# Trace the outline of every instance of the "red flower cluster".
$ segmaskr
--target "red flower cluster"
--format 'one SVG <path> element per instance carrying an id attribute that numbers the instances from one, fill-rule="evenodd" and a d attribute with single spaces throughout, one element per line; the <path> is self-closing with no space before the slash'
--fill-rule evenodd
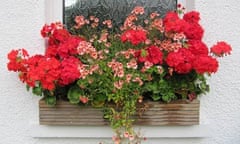
<path id="1" fill-rule="evenodd" d="M 8 55 L 9 62 L 8 65 L 8 69 L 12 71 L 16 71 L 20 72 L 19 76 L 22 82 L 26 82 L 27 85 L 31 87 L 35 87 L 40 85 L 43 89 L 50 90 L 54 90 L 57 84 L 63 85 L 67 85 L 73 82 L 81 76 L 79 68 L 81 64 L 79 59 L 71 56 L 78 54 L 78 49 L 79 44 L 83 39 L 79 37 L 71 35 L 60 23 L 54 23 L 50 25 L 45 25 L 41 31 L 42 37 L 48 37 L 48 47 L 44 56 L 40 55 L 36 55 L 32 57 L 28 58 L 28 54 L 26 50 L 23 49 L 11 51 Z"/>
<path id="2" fill-rule="evenodd" d="M 183 49 L 180 49 L 176 52 L 170 52 L 168 55 L 166 59 L 167 64 L 171 67 L 173 67 L 176 72 L 183 74 L 189 73 L 192 69 L 193 67 L 193 63 L 191 62 L 193 62 L 195 58 L 193 54 L 187 49 L 181 48 Z"/>
<path id="3" fill-rule="evenodd" d="M 37 56 L 33 57 L 29 60 L 28 61 L 29 68 L 26 77 L 26 81 L 29 86 L 35 87 L 36 82 L 40 82 L 42 88 L 49 90 L 54 90 L 55 88 L 55 83 L 58 78 L 59 78 L 60 70 L 60 63 L 57 59 L 53 58 L 48 58 L 41 56 Z"/>
<path id="4" fill-rule="evenodd" d="M 166 63 L 171 67 L 178 73 L 186 74 L 192 70 L 196 70 L 197 73 L 202 74 L 206 72 L 211 73 L 216 72 L 218 68 L 218 61 L 214 58 L 210 56 L 209 55 L 208 47 L 203 43 L 201 39 L 202 39 L 204 31 L 202 27 L 201 27 L 199 23 L 200 18 L 198 12 L 193 11 L 185 14 L 184 13 L 183 19 L 179 18 L 177 14 L 175 13 L 168 13 L 164 19 L 164 23 L 165 31 L 171 33 L 181 33 L 183 32 L 186 37 L 187 48 L 181 48 L 177 51 L 168 53 L 167 57 L 166 58 Z M 232 47 L 224 42 L 220 42 L 216 45 L 215 45 L 211 48 L 211 52 L 218 56 L 222 56 L 224 54 L 230 54 L 231 48 Z"/>
<path id="5" fill-rule="evenodd" d="M 231 53 L 232 49 L 230 45 L 225 42 L 221 41 L 222 42 L 219 42 L 215 45 L 211 47 L 211 52 L 217 56 L 221 56 L 226 55 Z"/>
<path id="6" fill-rule="evenodd" d="M 148 46 L 147 52 L 148 50 L 148 55 L 147 60 L 152 63 L 155 64 L 162 64 L 163 60 L 163 54 L 160 49 L 159 47 L 155 46 L 150 46 L 149 48 Z"/>
<path id="7" fill-rule="evenodd" d="M 53 58 L 48 58 L 40 55 L 36 55 L 29 58 L 24 56 L 28 56 L 27 52 L 26 51 L 22 49 L 23 50 L 13 50 L 13 51 L 9 53 L 9 58 L 10 62 L 8 64 L 8 69 L 14 71 L 18 71 L 20 72 L 19 77 L 22 82 L 26 82 L 28 86 L 33 87 L 35 87 L 38 83 L 39 81 L 43 89 L 52 90 L 55 88 L 55 83 L 58 78 L 60 73 L 60 68 L 59 70 L 60 63 L 57 59 Z M 18 53 L 22 53 L 21 57 Z"/>
<path id="8" fill-rule="evenodd" d="M 124 42 L 128 41 L 132 43 L 134 45 L 138 45 L 140 43 L 146 42 L 144 41 L 147 39 L 146 34 L 146 32 L 142 30 L 135 30 L 131 29 L 126 31 L 121 35 L 121 39 L 123 43 Z"/>
<path id="9" fill-rule="evenodd" d="M 63 42 L 67 40 L 70 36 L 69 32 L 65 29 L 57 29 L 53 31 L 52 38 L 54 38 L 55 41 L 59 42 Z"/>
<path id="10" fill-rule="evenodd" d="M 42 37 L 44 37 L 44 38 L 49 36 L 49 35 L 53 34 L 54 31 L 58 29 L 63 29 L 63 25 L 59 22 L 55 23 L 53 23 L 49 25 L 45 24 L 42 29 L 41 32 Z"/>
<path id="11" fill-rule="evenodd" d="M 112 68 L 113 76 L 119 78 L 117 81 L 114 81 L 114 86 L 119 89 L 125 84 L 122 79 L 126 77 L 128 84 L 134 75 L 125 71 L 125 67 L 132 72 L 137 70 L 143 73 L 152 67 L 156 66 L 154 70 L 158 69 L 160 74 L 164 71 L 169 71 L 170 75 L 174 76 L 173 71 L 180 74 L 187 74 L 194 71 L 200 74 L 206 73 L 213 73 L 217 71 L 218 67 L 218 61 L 210 55 L 210 52 L 217 56 L 229 55 L 231 51 L 231 46 L 224 42 L 219 42 L 211 48 L 211 52 L 202 40 L 204 31 L 199 22 L 200 18 L 199 13 L 194 11 L 184 14 L 182 18 L 175 12 L 168 12 L 164 19 L 160 18 L 158 13 L 154 13 L 150 14 L 150 19 L 144 19 L 144 26 L 137 25 L 138 15 L 144 14 L 144 9 L 138 6 L 127 18 L 122 29 L 122 34 L 117 34 L 113 35 L 113 39 L 110 39 L 111 34 L 105 31 L 102 33 L 94 33 L 92 37 L 88 41 L 78 36 L 70 34 L 70 32 L 63 28 L 62 23 L 53 23 L 49 25 L 45 25 L 41 30 L 41 34 L 44 38 L 48 38 L 48 46 L 44 55 L 36 55 L 29 58 L 27 51 L 23 49 L 11 51 L 8 55 L 9 62 L 7 67 L 11 71 L 20 72 L 19 78 L 28 85 L 32 87 L 39 85 L 44 89 L 49 90 L 54 90 L 56 85 L 65 86 L 73 83 L 79 79 L 84 79 L 89 75 L 98 70 L 99 73 L 103 73 L 99 64 L 94 61 L 102 60 L 107 63 L 108 67 Z M 111 52 L 111 40 L 122 43 L 118 45 L 127 46 L 127 47 L 118 51 L 112 55 L 107 53 Z M 75 20 L 76 24 L 75 28 L 78 30 L 90 22 L 83 17 L 77 16 Z M 120 61 L 112 57 L 110 63 L 108 59 L 108 55 L 115 56 L 121 54 L 127 59 Z M 141 78 L 137 77 L 133 80 L 142 84 Z M 98 18 L 93 17 L 89 20 L 98 23 Z M 111 21 L 103 21 L 108 23 L 111 29 Z M 99 43 L 104 44 L 99 47 Z M 130 42 L 125 45 L 124 42 Z M 96 44 L 99 48 L 95 48 Z M 124 64 L 126 61 L 126 67 Z M 150 75 L 149 79 L 152 79 Z"/>
<path id="12" fill-rule="evenodd" d="M 159 47 L 152 45 L 153 46 L 149 46 L 146 51 L 145 49 L 144 51 L 144 49 L 136 51 L 135 56 L 138 60 L 141 64 L 142 63 L 147 61 L 153 64 L 162 64 L 163 62 L 163 54 L 160 49 Z"/>
<path id="13" fill-rule="evenodd" d="M 180 19 L 176 12 L 169 12 L 164 19 L 164 23 L 165 31 L 168 32 L 175 32 L 179 33 L 183 32 L 186 36 L 188 39 L 201 40 L 203 36 L 204 31 L 203 29 L 198 23 L 200 19 L 199 17 L 199 13 L 197 12 L 190 12 L 185 14 L 183 19 Z"/>
<path id="14" fill-rule="evenodd" d="M 71 37 L 67 39 L 67 40 L 60 44 L 57 50 L 58 55 L 62 58 L 68 57 L 71 56 L 78 54 L 78 52 L 77 48 L 79 44 L 80 41 L 82 41 L 82 39 L 78 37 L 71 36 Z"/>
<path id="15" fill-rule="evenodd" d="M 183 17 L 183 18 L 186 22 L 193 23 L 198 23 L 200 19 L 200 18 L 199 14 L 200 16 L 199 12 L 193 11 L 186 13 Z"/>
<path id="16" fill-rule="evenodd" d="M 206 72 L 210 73 L 214 73 L 217 72 L 218 66 L 218 61 L 216 59 L 209 56 L 201 56 L 197 58 L 196 58 L 194 62 L 194 69 L 200 74 L 202 74 Z"/>
<path id="17" fill-rule="evenodd" d="M 72 35 L 65 29 L 64 29 L 62 25 L 58 23 L 53 23 L 50 25 L 46 25 L 42 28 L 41 32 L 43 37 L 48 37 L 48 47 L 46 50 L 46 51 L 45 55 L 49 57 L 54 57 L 59 58 L 57 57 L 64 58 L 73 55 L 77 54 L 77 49 L 79 42 L 83 40 L 83 39 L 77 36 Z"/>
<path id="18" fill-rule="evenodd" d="M 191 52 L 191 53 L 195 55 L 195 56 L 208 55 L 209 51 L 208 53 L 208 48 L 202 41 L 198 40 L 189 40 L 188 43 L 188 48 Z"/>
<path id="19" fill-rule="evenodd" d="M 197 23 L 192 23 L 187 25 L 185 30 L 184 32 L 187 38 L 190 39 L 197 40 L 201 40 L 203 36 L 204 31 L 202 27 Z"/>
<path id="20" fill-rule="evenodd" d="M 61 67 L 60 82 L 58 82 L 62 85 L 67 85 L 73 82 L 81 76 L 80 71 L 78 68 L 82 63 L 81 64 L 80 60 L 74 57 L 68 57 L 70 58 L 65 58 L 61 63 Z"/>
<path id="21" fill-rule="evenodd" d="M 184 20 L 180 19 L 177 13 L 173 12 L 168 12 L 170 13 L 167 13 L 165 17 L 163 23 L 164 21 L 164 27 L 166 32 L 183 32 L 185 27 L 184 26 L 186 25 Z"/>
<path id="22" fill-rule="evenodd" d="M 18 50 L 12 50 L 8 55 L 8 59 L 9 61 L 7 65 L 8 69 L 9 70 L 17 72 L 18 71 L 24 71 L 27 69 L 24 66 L 25 61 L 25 57 L 28 57 L 29 56 L 26 50 L 24 49 L 20 49 Z"/>

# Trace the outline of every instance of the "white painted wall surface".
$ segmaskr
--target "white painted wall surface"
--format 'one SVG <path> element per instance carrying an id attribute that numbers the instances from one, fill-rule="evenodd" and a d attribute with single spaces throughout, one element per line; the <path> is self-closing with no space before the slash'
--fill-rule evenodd
<path id="1" fill-rule="evenodd" d="M 29 133 L 32 129 L 31 122 L 37 121 L 38 117 L 38 110 L 37 106 L 39 98 L 34 96 L 30 93 L 26 92 L 25 87 L 22 83 L 18 81 L 16 73 L 8 73 L 6 66 L 7 60 L 6 56 L 9 51 L 14 48 L 25 48 L 29 50 L 31 54 L 39 53 L 43 53 L 44 49 L 44 41 L 41 39 L 39 31 L 44 23 L 44 14 L 45 8 L 43 0 L 1 0 L 0 5 L 0 66 L 0 144 L 88 144 L 97 144 L 102 140 L 98 139 L 84 139 L 76 138 L 72 139 L 60 138 L 42 139 L 36 138 L 32 138 Z M 226 40 L 233 46 L 233 55 L 220 60 L 220 65 L 219 72 L 208 79 L 211 86 L 211 92 L 205 96 L 201 96 L 201 124 L 206 124 L 213 129 L 211 137 L 203 138 L 169 138 L 149 139 L 146 144 L 240 144 L 240 54 L 240 3 L 236 0 L 196 0 L 195 8 L 201 12 L 201 22 L 205 29 L 205 35 L 204 39 L 209 46 L 213 44 L 218 40 Z"/>

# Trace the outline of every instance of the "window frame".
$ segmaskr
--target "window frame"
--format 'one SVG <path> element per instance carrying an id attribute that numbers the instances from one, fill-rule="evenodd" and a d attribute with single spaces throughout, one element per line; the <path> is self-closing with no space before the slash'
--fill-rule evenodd
<path id="1" fill-rule="evenodd" d="M 48 23 L 54 22 L 58 21 L 63 22 L 63 0 L 45 0 L 45 22 Z M 186 11 L 190 11 L 194 9 L 195 0 L 177 0 L 178 2 L 179 3 L 183 5 L 186 9 Z"/>

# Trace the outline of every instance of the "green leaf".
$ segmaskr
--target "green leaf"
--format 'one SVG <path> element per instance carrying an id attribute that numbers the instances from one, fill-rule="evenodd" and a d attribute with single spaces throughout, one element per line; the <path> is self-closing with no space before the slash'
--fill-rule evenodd
<path id="1" fill-rule="evenodd" d="M 52 106 L 56 104 L 56 97 L 54 96 L 48 96 L 44 98 L 46 104 Z"/>
<path id="2" fill-rule="evenodd" d="M 28 85 L 26 85 L 27 92 L 28 91 L 30 90 L 30 86 Z"/>
<path id="3" fill-rule="evenodd" d="M 146 57 L 147 55 L 147 51 L 144 49 L 141 50 L 141 55 L 142 57 Z"/>
<path id="4" fill-rule="evenodd" d="M 165 102 L 169 102 L 174 99 L 176 98 L 174 97 L 176 97 L 174 93 L 170 92 L 167 93 L 162 96 L 162 100 Z"/>
<path id="5" fill-rule="evenodd" d="M 42 96 L 42 92 L 43 92 L 41 87 L 40 86 L 38 87 L 34 87 L 32 90 L 33 94 L 37 95 L 38 96 Z"/>
<path id="6" fill-rule="evenodd" d="M 156 101 L 160 100 L 161 96 L 157 95 L 153 95 L 152 98 L 155 102 Z"/>
<path id="7" fill-rule="evenodd" d="M 70 88 L 67 95 L 69 100 L 70 100 L 70 103 L 74 104 L 78 104 L 80 101 L 80 97 L 83 93 L 83 92 L 79 87 L 75 86 L 74 86 Z"/>

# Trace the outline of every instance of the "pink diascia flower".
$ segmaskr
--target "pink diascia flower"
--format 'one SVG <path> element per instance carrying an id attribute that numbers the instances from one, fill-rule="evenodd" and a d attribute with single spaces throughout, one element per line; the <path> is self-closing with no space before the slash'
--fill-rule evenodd
<path id="1" fill-rule="evenodd" d="M 76 22 L 75 28 L 78 29 L 85 25 L 86 23 L 84 16 L 76 16 L 75 19 L 75 24 Z"/>
<path id="2" fill-rule="evenodd" d="M 131 13 L 134 14 L 138 15 L 139 13 L 140 15 L 144 14 L 144 8 L 140 6 L 136 6 L 132 11 Z"/>
<path id="3" fill-rule="evenodd" d="M 123 64 L 114 60 L 110 61 L 112 62 L 108 62 L 108 67 L 112 68 L 112 69 L 114 73 L 114 77 L 118 77 L 122 78 L 124 75 L 124 73 Z"/>
<path id="4" fill-rule="evenodd" d="M 119 81 L 114 82 L 114 87 L 118 89 L 121 89 L 124 83 L 124 81 L 123 80 L 119 80 Z"/>

